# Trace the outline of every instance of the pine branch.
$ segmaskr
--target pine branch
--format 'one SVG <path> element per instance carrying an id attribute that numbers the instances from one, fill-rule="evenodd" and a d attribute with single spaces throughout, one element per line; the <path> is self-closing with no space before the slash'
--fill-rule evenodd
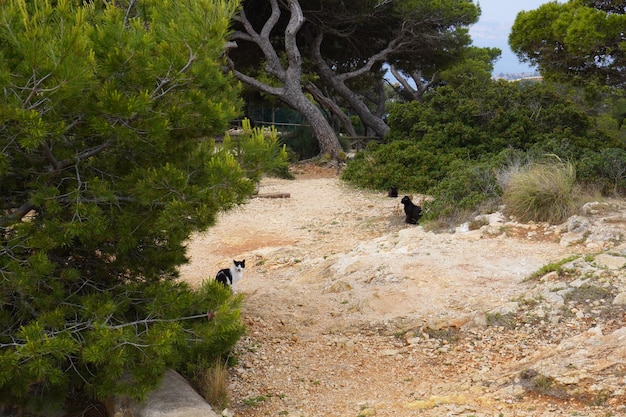
<path id="1" fill-rule="evenodd" d="M 183 321 L 187 320 L 191 320 L 210 316 L 210 311 L 209 313 L 179 318 L 173 319 L 147 319 L 139 320 L 114 326 L 106 326 L 107 328 L 112 329 L 118 329 L 136 325 L 141 324 L 162 323 Z"/>
<path id="2" fill-rule="evenodd" d="M 185 85 L 185 83 L 176 83 L 169 85 L 173 80 L 168 76 L 162 78 L 156 88 L 152 91 L 151 98 L 154 100 L 160 99 L 166 95 L 175 88 L 180 87 Z M 191 66 L 196 59 L 196 55 L 188 44 L 185 44 L 189 50 L 189 57 L 187 62 L 177 73 L 178 76 L 184 74 Z"/>
<path id="3" fill-rule="evenodd" d="M 111 330 L 116 330 L 128 327 L 136 327 L 139 325 L 146 325 L 157 323 L 168 323 L 191 320 L 202 318 L 207 318 L 207 320 L 211 320 L 214 316 L 213 312 L 204 313 L 196 315 L 171 319 L 144 319 L 112 326 L 99 324 L 92 321 L 88 321 L 83 323 L 76 323 L 62 330 L 46 332 L 46 337 L 52 337 L 67 333 L 78 335 L 85 331 L 96 328 L 105 328 Z M 0 344 L 0 348 L 23 346 L 28 342 L 19 343 L 15 340 L 11 343 L 4 343 Z M 113 316 L 109 316 L 105 321 L 109 321 Z"/>
<path id="4" fill-rule="evenodd" d="M 13 224 L 19 221 L 25 216 L 36 207 L 30 202 L 26 202 L 9 214 L 5 216 L 0 217 L 0 228 L 8 227 Z"/>

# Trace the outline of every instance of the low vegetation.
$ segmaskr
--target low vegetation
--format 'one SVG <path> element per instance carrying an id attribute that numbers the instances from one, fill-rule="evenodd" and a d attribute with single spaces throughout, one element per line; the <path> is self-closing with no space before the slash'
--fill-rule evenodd
<path id="1" fill-rule="evenodd" d="M 549 263 L 545 265 L 535 272 L 528 277 L 527 280 L 534 280 L 539 279 L 545 275 L 551 272 L 561 272 L 563 265 L 567 264 L 580 257 L 577 255 L 573 255 L 562 259 L 556 262 Z"/>
<path id="2" fill-rule="evenodd" d="M 551 83 L 512 83 L 492 81 L 482 85 L 481 94 L 474 94 L 478 85 L 447 86 L 438 88 L 426 95 L 423 101 L 396 105 L 391 109 L 389 119 L 391 129 L 385 144 L 371 143 L 365 151 L 357 153 L 344 172 L 343 179 L 357 186 L 385 190 L 392 186 L 398 187 L 401 194 L 419 194 L 430 197 L 423 199 L 424 219 L 443 227 L 471 219 L 478 214 L 496 209 L 505 203 L 509 212 L 523 222 L 531 220 L 559 223 L 575 212 L 581 200 L 581 188 L 593 195 L 620 195 L 626 192 L 626 173 L 623 157 L 626 153 L 626 140 L 620 127 L 614 98 L 605 98 L 606 111 L 599 113 L 597 101 L 589 103 L 579 98 L 580 93 Z"/>
<path id="3" fill-rule="evenodd" d="M 532 163 L 512 176 L 504 189 L 503 197 L 506 208 L 506 213 L 513 216 L 519 221 L 523 222 L 534 221 L 540 221 L 555 224 L 561 223 L 575 212 L 577 200 L 575 170 L 571 163 L 553 162 L 555 163 Z"/>
<path id="4" fill-rule="evenodd" d="M 614 297 L 614 296 L 611 290 L 598 285 L 589 284 L 585 284 L 567 293 L 564 298 L 566 303 L 581 304 L 588 308 L 588 305 L 597 301 L 605 301 L 610 302 Z"/>
<path id="5" fill-rule="evenodd" d="M 197 389 L 203 396 L 206 401 L 217 410 L 221 410 L 228 407 L 230 403 L 230 393 L 228 385 L 229 378 L 228 373 L 228 364 L 221 359 L 217 359 L 213 364 L 203 368 L 202 374 L 200 379 L 197 383 L 198 387 Z"/>

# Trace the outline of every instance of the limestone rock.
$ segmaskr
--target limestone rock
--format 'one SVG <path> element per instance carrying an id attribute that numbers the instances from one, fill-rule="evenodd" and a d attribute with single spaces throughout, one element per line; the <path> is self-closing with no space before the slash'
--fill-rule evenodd
<path id="1" fill-rule="evenodd" d="M 508 303 L 507 303 L 490 310 L 488 313 L 494 315 L 492 314 L 496 314 L 505 315 L 514 313 L 518 310 L 519 306 L 519 302 L 510 302 Z"/>
<path id="2" fill-rule="evenodd" d="M 567 224 L 567 229 L 568 233 L 579 234 L 589 232 L 591 225 L 590 221 L 586 217 L 578 216 L 573 216 L 568 219 Z"/>
<path id="3" fill-rule="evenodd" d="M 531 369 L 542 375 L 554 381 L 563 389 L 573 396 L 585 396 L 592 397 L 600 392 L 615 394 L 621 393 L 626 380 L 619 372 L 606 372 L 612 369 L 619 369 L 626 360 L 626 326 L 608 334 L 604 335 L 600 328 L 593 328 L 583 333 L 563 341 L 556 348 L 550 347 L 538 353 L 535 359 L 524 365 L 526 369 Z"/>
<path id="4" fill-rule="evenodd" d="M 626 257 L 621 256 L 617 256 L 609 254 L 601 254 L 595 257 L 595 261 L 598 266 L 613 270 L 624 268 L 626 265 Z"/>
<path id="5" fill-rule="evenodd" d="M 586 216 L 590 216 L 597 215 L 614 211 L 616 208 L 609 203 L 601 202 L 589 202 L 584 204 L 581 210 Z"/>
<path id="6" fill-rule="evenodd" d="M 563 234 L 560 240 L 560 245 L 564 247 L 567 247 L 582 243 L 584 242 L 585 238 L 585 233 L 572 233 L 568 232 L 568 233 Z"/>
<path id="7" fill-rule="evenodd" d="M 626 305 L 626 292 L 623 292 L 619 294 L 614 298 L 613 303 L 615 305 Z"/>

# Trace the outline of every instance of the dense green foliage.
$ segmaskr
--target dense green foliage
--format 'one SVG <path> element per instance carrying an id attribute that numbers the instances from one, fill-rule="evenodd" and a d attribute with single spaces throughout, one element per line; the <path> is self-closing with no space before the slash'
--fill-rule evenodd
<path id="1" fill-rule="evenodd" d="M 306 72 L 315 74 L 316 69 L 310 66 L 314 47 L 314 39 L 320 35 L 323 39 L 321 49 L 324 59 L 340 74 L 352 71 L 386 48 L 390 50 L 388 62 L 407 72 L 418 70 L 429 78 L 437 71 L 459 60 L 466 47 L 470 46 L 469 26 L 478 20 L 481 10 L 470 0 L 407 0 L 388 2 L 376 0 L 363 0 L 358 2 L 306 0 L 297 0 L 306 21 L 298 34 L 299 46 L 307 65 Z M 241 39 L 237 47 L 229 53 L 239 68 L 249 71 L 263 71 L 264 57 L 258 46 Z M 242 4 L 246 17 L 258 32 L 267 23 L 272 11 L 266 0 L 244 0 Z M 284 32 L 290 18 L 289 2 L 279 2 L 282 13 L 276 25 L 265 29 L 271 29 L 272 46 L 278 54 L 285 54 Z M 384 73 L 379 71 L 384 61 L 379 59 L 374 69 L 365 73 L 367 88 L 372 85 L 372 76 L 381 80 Z M 239 30 L 239 23 L 234 27 Z"/>
<path id="2" fill-rule="evenodd" d="M 592 82 L 621 87 L 626 86 L 626 34 L 624 30 L 626 26 L 626 8 L 623 1 L 571 0 L 564 3 L 554 1 L 544 4 L 535 10 L 519 12 L 509 37 L 509 42 L 514 52 L 524 61 L 537 66 L 544 77 L 565 82 L 575 82 L 582 85 Z"/>
<path id="3" fill-rule="evenodd" d="M 239 318 L 239 298 L 209 282 L 193 290 L 177 281 L 177 267 L 186 261 L 185 243 L 191 233 L 211 227 L 219 211 L 246 201 L 263 169 L 283 166 L 287 157 L 274 136 L 268 139 L 260 131 L 250 131 L 238 141 L 227 141 L 219 149 L 207 138 L 222 132 L 239 111 L 238 89 L 232 79 L 222 73 L 222 54 L 236 2 L 227 0 L 152 0 L 104 2 L 8 0 L 0 8 L 0 282 L 0 406 L 31 406 L 59 404 L 83 391 L 100 399 L 112 393 L 143 397 L 168 366 L 186 372 L 226 353 L 244 330 Z"/>
<path id="4" fill-rule="evenodd" d="M 586 182 L 612 184 L 614 192 L 626 189 L 624 171 L 602 161 L 607 161 L 607 152 L 615 161 L 626 149 L 626 143 L 615 125 L 600 126 L 599 119 L 607 116 L 607 111 L 600 113 L 568 97 L 560 86 L 546 83 L 510 83 L 502 81 L 480 83 L 480 92 L 471 83 L 457 88 L 441 87 L 426 96 L 423 103 L 414 102 L 395 106 L 389 116 L 391 128 L 387 144 L 370 146 L 366 152 L 358 153 L 342 175 L 344 179 L 357 185 L 383 190 L 394 184 L 406 193 L 415 192 L 431 196 L 435 199 L 426 203 L 426 218 L 454 217 L 460 213 L 480 210 L 482 205 L 499 202 L 507 170 L 552 155 L 575 164 L 579 180 Z"/>
<path id="5" fill-rule="evenodd" d="M 491 64 L 478 61 L 476 50 L 483 49 L 472 47 L 468 28 L 478 20 L 480 9 L 472 0 L 405 0 L 391 1 L 365 0 L 349 2 L 334 0 L 321 2 L 317 0 L 291 0 L 285 1 L 243 0 L 241 13 L 235 21 L 233 38 L 237 46 L 228 51 L 234 73 L 243 82 L 267 96 L 276 96 L 286 105 L 302 113 L 309 122 L 323 153 L 328 150 L 319 125 L 325 124 L 326 119 L 314 121 L 305 106 L 294 100 L 299 91 L 284 92 L 294 89 L 286 75 L 298 73 L 297 88 L 303 87 L 315 98 L 305 97 L 338 119 L 347 134 L 354 135 L 348 120 L 350 116 L 357 116 L 370 135 L 384 136 L 389 129 L 385 121 L 385 76 L 389 64 L 393 66 L 398 77 L 426 84 L 438 77 L 443 71 L 473 55 L 475 60 L 472 64 L 475 68 Z M 484 49 L 482 60 L 488 55 L 499 54 L 499 50 Z M 450 74 L 450 78 L 462 78 L 459 70 Z M 296 21 L 302 21 L 302 26 L 289 27 Z"/>

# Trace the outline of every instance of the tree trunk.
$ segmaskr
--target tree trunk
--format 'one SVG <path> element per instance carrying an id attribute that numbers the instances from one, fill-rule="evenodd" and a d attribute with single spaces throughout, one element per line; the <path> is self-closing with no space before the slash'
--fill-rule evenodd
<path id="1" fill-rule="evenodd" d="M 316 138 L 319 143 L 322 154 L 327 154 L 334 160 L 338 159 L 342 148 L 339 142 L 336 134 L 334 130 L 319 108 L 311 102 L 301 89 L 298 91 L 291 91 L 280 98 L 288 105 L 301 113 L 309 123 Z"/>
<path id="2" fill-rule="evenodd" d="M 371 129 L 375 132 L 376 136 L 383 137 L 387 134 L 390 129 L 388 125 L 379 117 L 373 114 L 365 104 L 360 96 L 345 85 L 345 83 L 337 77 L 333 70 L 324 62 L 318 65 L 319 72 L 325 82 L 326 82 L 346 100 L 357 114 L 365 126 Z M 320 67 L 325 67 L 324 69 Z"/>
<path id="3" fill-rule="evenodd" d="M 343 126 L 348 136 L 358 136 L 355 130 L 351 120 L 337 104 L 330 98 L 324 95 L 322 91 L 314 84 L 310 81 L 306 86 L 306 90 L 313 95 L 317 102 L 329 109 L 339 120 Z"/>
<path id="4" fill-rule="evenodd" d="M 436 77 L 434 75 L 430 81 L 426 81 L 421 77 L 421 73 L 415 70 L 410 76 L 414 82 L 416 86 L 416 88 L 410 85 L 408 81 L 402 75 L 393 64 L 390 67 L 390 71 L 396 79 L 404 88 L 406 92 L 408 92 L 415 101 L 421 102 L 424 94 L 429 89 L 434 85 L 436 81 Z"/>
<path id="5" fill-rule="evenodd" d="M 322 56 L 321 51 L 322 33 L 315 40 L 312 50 L 312 58 L 318 69 L 318 73 L 326 84 L 327 84 L 349 103 L 352 108 L 358 115 L 366 128 L 372 129 L 378 137 L 384 137 L 390 129 L 388 125 L 379 117 L 373 114 L 363 101 L 359 95 L 346 86 L 345 80 L 357 74 L 362 73 L 369 69 L 375 60 L 373 59 L 365 66 L 352 74 L 347 74 L 337 75 L 333 69 L 326 63 Z M 383 56 L 384 51 L 379 54 Z"/>
<path id="6" fill-rule="evenodd" d="M 284 32 L 284 40 L 287 63 L 286 67 L 274 48 L 269 37 L 272 29 L 278 23 L 281 13 L 278 0 L 270 0 L 272 13 L 261 31 L 257 32 L 247 18 L 243 9 L 236 19 L 242 26 L 245 31 L 235 31 L 230 39 L 235 41 L 240 40 L 254 42 L 262 50 L 267 62 L 265 66 L 266 72 L 282 82 L 282 86 L 277 87 L 263 82 L 255 78 L 242 73 L 234 68 L 234 63 L 229 60 L 231 72 L 239 80 L 260 91 L 278 98 L 293 109 L 301 113 L 309 123 L 320 146 L 321 153 L 330 155 L 335 160 L 339 159 L 342 149 L 334 130 L 319 108 L 306 96 L 301 84 L 302 78 L 302 58 L 296 42 L 296 36 L 304 21 L 302 10 L 297 0 L 288 0 L 289 8 L 291 15 Z M 231 42 L 228 46 L 232 48 L 236 47 L 236 42 Z"/>

